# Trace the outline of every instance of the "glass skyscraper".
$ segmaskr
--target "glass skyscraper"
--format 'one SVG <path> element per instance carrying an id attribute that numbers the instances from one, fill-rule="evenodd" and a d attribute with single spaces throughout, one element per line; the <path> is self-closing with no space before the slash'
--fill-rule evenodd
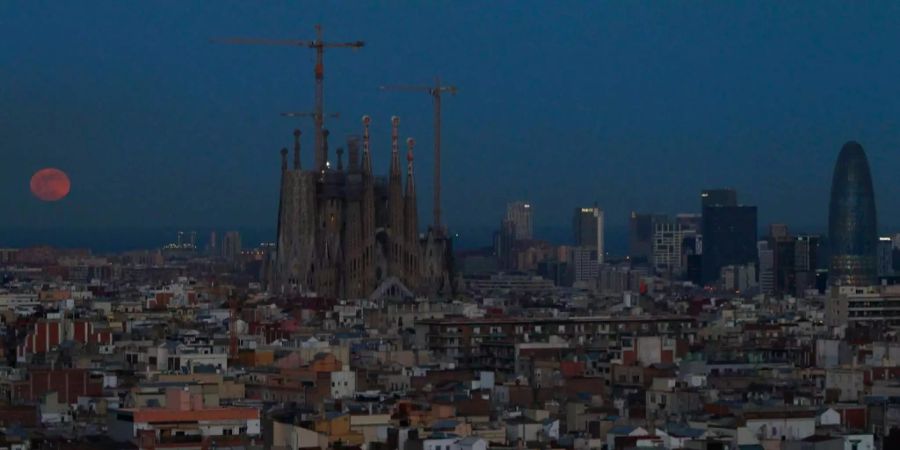
<path id="1" fill-rule="evenodd" d="M 833 286 L 869 286 L 877 283 L 876 253 L 877 249 L 877 221 L 873 185 L 866 155 L 863 149 L 857 142 L 851 141 L 846 143 L 841 150 L 834 169 L 829 208 L 829 229 L 830 255 L 829 284 Z"/>

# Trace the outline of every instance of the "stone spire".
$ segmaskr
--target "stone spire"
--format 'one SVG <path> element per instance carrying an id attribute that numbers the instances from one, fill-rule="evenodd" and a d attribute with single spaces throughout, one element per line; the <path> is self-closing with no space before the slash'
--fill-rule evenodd
<path id="1" fill-rule="evenodd" d="M 322 170 L 328 169 L 329 166 L 328 161 L 328 156 L 329 152 L 328 145 L 328 137 L 330 133 L 328 129 L 322 129 L 322 149 L 324 160 Z"/>
<path id="2" fill-rule="evenodd" d="M 286 171 L 288 167 L 287 160 L 287 155 L 288 151 L 287 148 L 282 148 L 280 152 L 281 156 L 281 169 L 282 171 Z"/>
<path id="3" fill-rule="evenodd" d="M 371 117 L 365 114 L 362 118 L 362 123 L 364 128 L 363 139 L 362 172 L 367 175 L 371 175 L 371 167 L 372 169 L 370 150 L 370 137 L 369 128 L 371 121 Z"/>
<path id="4" fill-rule="evenodd" d="M 418 223 L 417 203 L 414 178 L 413 165 L 413 152 L 415 141 L 413 138 L 407 138 L 407 169 L 406 190 L 404 200 L 404 256 L 403 260 L 404 272 L 403 282 L 411 289 L 417 289 L 420 269 L 419 260 Z"/>
<path id="5" fill-rule="evenodd" d="M 344 149 L 340 147 L 336 149 L 337 159 L 337 170 L 339 171 L 343 171 L 343 157 Z"/>
<path id="6" fill-rule="evenodd" d="M 300 140 L 301 132 L 299 129 L 295 129 L 293 133 L 294 137 L 294 145 L 293 166 L 294 170 L 301 170 L 300 149 Z"/>
<path id="7" fill-rule="evenodd" d="M 408 200 L 411 196 L 415 200 L 415 189 L 413 169 L 413 162 L 414 158 L 413 151 L 415 143 L 414 139 L 410 137 L 407 140 L 407 153 L 406 157 L 407 161 L 407 175 L 405 196 Z"/>
<path id="8" fill-rule="evenodd" d="M 405 239 L 404 228 L 404 205 L 402 179 L 399 158 L 399 118 L 395 115 L 391 120 L 392 127 L 391 138 L 391 161 L 388 184 L 388 207 L 389 219 L 388 223 L 391 238 L 390 251 L 390 273 L 399 274 L 403 268 L 403 243 Z"/>
<path id="9" fill-rule="evenodd" d="M 359 138 L 357 135 L 353 135 L 348 138 L 347 142 L 349 165 L 348 169 L 350 173 L 355 173 L 359 171 Z"/>
<path id="10" fill-rule="evenodd" d="M 391 162 L 389 175 L 389 179 L 392 180 L 396 177 L 399 179 L 401 175 L 399 157 L 399 117 L 393 116 L 391 119 L 392 130 L 391 135 Z"/>

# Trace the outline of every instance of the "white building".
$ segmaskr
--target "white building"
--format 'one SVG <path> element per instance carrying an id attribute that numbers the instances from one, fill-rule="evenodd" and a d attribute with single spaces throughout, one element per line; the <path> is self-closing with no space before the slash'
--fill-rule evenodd
<path id="1" fill-rule="evenodd" d="M 353 397 L 356 391 L 356 374 L 354 371 L 346 370 L 331 372 L 331 396 L 336 399 Z"/>
<path id="2" fill-rule="evenodd" d="M 652 243 L 652 261 L 655 273 L 665 276 L 680 277 L 683 273 L 682 243 L 688 234 L 694 234 L 694 231 L 686 228 L 678 221 L 668 220 L 660 220 L 654 222 L 653 238 Z"/>

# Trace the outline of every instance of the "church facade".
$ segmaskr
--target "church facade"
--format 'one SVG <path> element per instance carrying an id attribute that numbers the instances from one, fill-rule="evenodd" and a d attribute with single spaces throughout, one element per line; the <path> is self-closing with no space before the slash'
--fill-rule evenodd
<path id="1" fill-rule="evenodd" d="M 289 169 L 287 148 L 281 150 L 281 179 L 276 248 L 270 271 L 269 290 L 276 294 L 310 294 L 334 298 L 367 298 L 375 294 L 393 296 L 438 296 L 451 294 L 452 251 L 450 238 L 440 229 L 429 228 L 423 235 L 419 230 L 413 159 L 414 139 L 407 139 L 405 186 L 401 167 L 398 117 L 391 118 L 391 159 L 387 179 L 373 176 L 369 130 L 371 118 L 363 116 L 363 137 L 351 136 L 347 140 L 348 162 L 344 167 L 343 149 L 337 149 L 337 165 L 328 164 L 328 130 L 322 130 L 321 159 L 323 166 L 307 170 L 302 169 L 300 159 L 300 131 L 295 129 L 293 163 Z"/>

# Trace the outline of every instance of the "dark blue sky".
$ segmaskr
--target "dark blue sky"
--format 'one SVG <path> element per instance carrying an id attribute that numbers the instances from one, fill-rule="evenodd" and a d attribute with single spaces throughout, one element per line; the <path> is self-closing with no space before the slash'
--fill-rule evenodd
<path id="1" fill-rule="evenodd" d="M 900 7 L 894 2 L 482 2 L 177 2 L 6 2 L 0 3 L 0 207 L 0 227 L 57 228 L 160 226 L 272 227 L 276 217 L 279 148 L 289 144 L 294 123 L 277 115 L 281 111 L 311 108 L 313 52 L 294 48 L 229 46 L 210 43 L 210 38 L 224 36 L 311 38 L 314 23 L 323 22 L 328 40 L 366 40 L 362 51 L 338 50 L 326 55 L 326 107 L 343 115 L 330 125 L 333 138 L 359 132 L 359 115 L 372 114 L 376 168 L 385 172 L 389 153 L 389 116 L 400 115 L 402 136 L 416 136 L 420 213 L 429 219 L 431 191 L 431 105 L 426 95 L 378 92 L 380 84 L 428 82 L 437 74 L 461 89 L 444 103 L 444 207 L 449 224 L 460 230 L 495 226 L 507 201 L 526 198 L 535 205 L 537 226 L 568 226 L 573 207 L 598 201 L 612 226 L 624 224 L 629 211 L 696 211 L 701 188 L 719 186 L 737 187 L 743 202 L 759 205 L 761 224 L 779 220 L 807 228 L 825 228 L 832 165 L 844 141 L 855 138 L 865 147 L 871 162 L 882 229 L 900 224 L 892 199 L 900 195 L 900 157 Z M 40 203 L 27 192 L 30 174 L 47 165 L 68 171 L 74 185 L 69 198 L 56 204 Z M 312 141 L 305 139 L 305 164 L 310 164 Z"/>

